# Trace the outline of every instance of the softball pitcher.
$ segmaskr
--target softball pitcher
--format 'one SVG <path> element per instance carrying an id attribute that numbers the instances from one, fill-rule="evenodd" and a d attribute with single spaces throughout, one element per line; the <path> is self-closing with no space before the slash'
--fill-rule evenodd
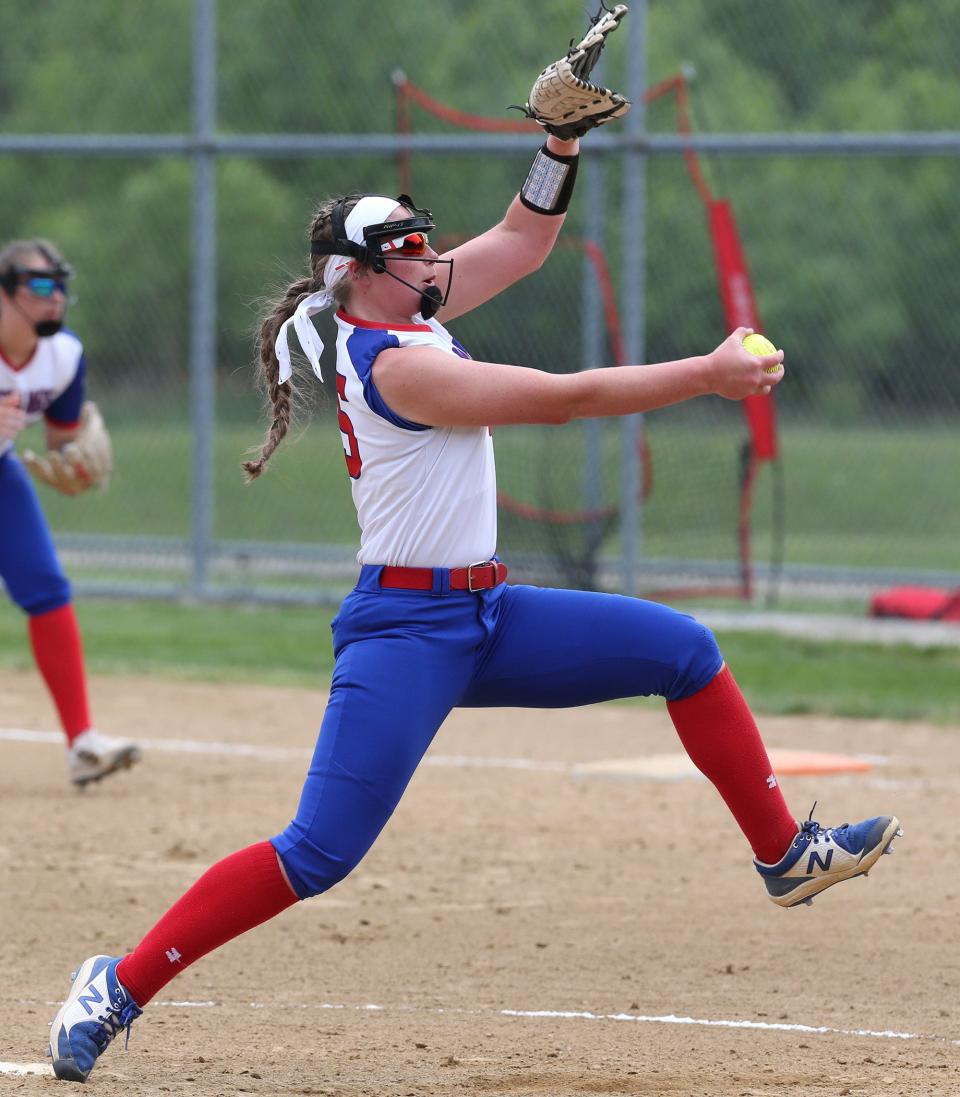
<path id="1" fill-rule="evenodd" d="M 36 662 L 55 703 L 68 744 L 67 762 L 70 780 L 80 788 L 137 761 L 140 749 L 130 741 L 107 736 L 93 727 L 90 715 L 80 635 L 72 604 L 70 586 L 62 569 L 34 487 L 14 449 L 15 437 L 27 425 L 44 417 L 48 455 L 42 458 L 26 450 L 23 461 L 39 480 L 69 495 L 105 482 L 110 470 L 110 441 L 95 404 L 84 400 L 85 364 L 82 342 L 63 326 L 71 270 L 51 242 L 37 239 L 11 242 L 0 248 L 0 515 L 3 531 L 0 541 L 0 575 L 12 600 L 28 615 L 30 639 Z"/>
<path id="2" fill-rule="evenodd" d="M 789 907 L 871 867 L 899 831 L 897 818 L 886 815 L 832 829 L 797 820 L 784 803 L 756 725 L 711 633 L 695 620 L 663 606 L 628 597 L 507 584 L 507 564 L 497 558 L 493 426 L 639 413 L 711 392 L 734 400 L 767 391 L 783 379 L 782 352 L 758 358 L 744 350 L 740 328 L 709 354 L 665 363 L 555 375 L 513 365 L 475 361 L 445 326 L 541 266 L 557 238 L 573 189 L 581 133 L 626 111 L 623 97 L 588 83 L 582 61 L 595 56 L 626 8 L 602 12 L 583 42 L 539 77 L 527 107 L 549 133 L 524 183 L 499 225 L 441 257 L 429 245 L 432 217 L 407 196 L 356 195 L 322 203 L 310 227 L 310 271 L 290 288 L 261 325 L 260 360 L 273 420 L 259 459 L 245 466 L 251 478 L 259 475 L 289 427 L 292 378 L 287 336 L 294 333 L 319 377 L 322 344 L 309 316 L 336 305 L 336 355 L 326 381 L 337 390 L 339 428 L 361 529 L 359 580 L 332 623 L 336 661 L 330 697 L 296 816 L 282 833 L 231 855 L 209 869 L 125 958 L 96 955 L 83 962 L 64 1005 L 53 1022 L 50 1049 L 58 1077 L 83 1081 L 110 1040 L 130 1024 L 168 981 L 199 957 L 295 903 L 329 890 L 358 864 L 385 825 L 438 729 L 454 706 L 570 706 L 640 695 L 662 695 L 687 752 L 722 795 L 752 848 L 758 870 L 774 903 Z"/>

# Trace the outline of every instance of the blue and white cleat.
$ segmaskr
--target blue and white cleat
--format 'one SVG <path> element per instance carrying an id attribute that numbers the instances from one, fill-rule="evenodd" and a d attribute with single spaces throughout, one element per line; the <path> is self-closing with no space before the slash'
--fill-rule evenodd
<path id="1" fill-rule="evenodd" d="M 131 1024 L 143 1012 L 116 978 L 116 968 L 121 958 L 99 955 L 86 959 L 76 973 L 70 992 L 52 1024 L 49 1053 L 52 1057 L 54 1074 L 58 1079 L 85 1082 L 99 1057 L 118 1033 L 125 1029 L 128 1037 Z"/>
<path id="2" fill-rule="evenodd" d="M 812 816 L 803 823 L 796 837 L 778 863 L 770 865 L 754 860 L 755 867 L 764 879 L 770 899 L 778 905 L 787 908 L 803 903 L 810 904 L 814 896 L 837 883 L 868 873 L 883 853 L 891 853 L 893 839 L 903 834 L 896 816 L 878 816 L 856 824 L 846 823 L 834 828 L 824 828 L 812 820 Z"/>

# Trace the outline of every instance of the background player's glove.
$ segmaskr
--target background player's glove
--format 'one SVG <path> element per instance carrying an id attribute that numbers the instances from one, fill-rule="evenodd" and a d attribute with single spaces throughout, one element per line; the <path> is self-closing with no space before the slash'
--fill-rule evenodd
<path id="1" fill-rule="evenodd" d="M 600 56 L 608 35 L 614 31 L 628 11 L 626 4 L 617 4 L 610 11 L 602 7 L 581 42 L 571 46 L 566 55 L 543 70 L 535 81 L 524 109 L 527 116 L 533 118 L 548 132 L 563 140 L 571 140 L 626 113 L 631 105 L 622 95 L 592 83 L 588 79 Z"/>
<path id="2" fill-rule="evenodd" d="M 59 449 L 51 451 L 44 457 L 39 457 L 29 449 L 24 452 L 23 461 L 37 479 L 67 495 L 79 494 L 93 486 L 106 487 L 112 468 L 112 448 L 110 438 L 95 402 L 86 401 L 81 409 L 80 426 L 76 438 Z"/>

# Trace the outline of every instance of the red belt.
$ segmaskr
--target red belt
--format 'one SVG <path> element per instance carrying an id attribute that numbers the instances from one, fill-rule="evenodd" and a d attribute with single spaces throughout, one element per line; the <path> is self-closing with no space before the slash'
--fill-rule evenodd
<path id="1" fill-rule="evenodd" d="M 486 561 L 465 567 L 449 569 L 449 590 L 464 590 L 474 592 L 493 588 L 506 580 L 509 571 L 504 564 L 496 561 Z M 383 566 L 380 578 L 380 586 L 386 588 L 429 591 L 434 589 L 434 568 L 422 568 Z"/>

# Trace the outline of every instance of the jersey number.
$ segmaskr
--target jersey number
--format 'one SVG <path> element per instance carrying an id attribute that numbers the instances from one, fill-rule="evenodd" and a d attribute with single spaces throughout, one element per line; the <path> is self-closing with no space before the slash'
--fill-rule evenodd
<path id="1" fill-rule="evenodd" d="M 359 479 L 362 468 L 362 463 L 357 440 L 351 420 L 344 410 L 342 405 L 348 401 L 345 390 L 346 384 L 346 377 L 338 373 L 336 376 L 339 429 L 346 440 L 344 447 L 344 453 L 348 472 L 351 478 Z"/>

